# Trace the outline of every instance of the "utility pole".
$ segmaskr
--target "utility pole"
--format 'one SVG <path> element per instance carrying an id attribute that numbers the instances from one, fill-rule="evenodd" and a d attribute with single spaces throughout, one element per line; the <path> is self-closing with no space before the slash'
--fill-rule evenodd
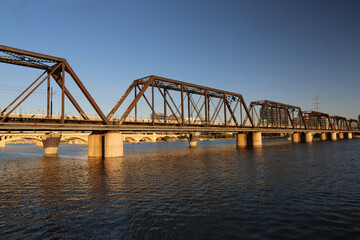
<path id="1" fill-rule="evenodd" d="M 319 111 L 319 107 L 318 96 L 316 96 L 316 107 L 318 113 Z"/>
<path id="2" fill-rule="evenodd" d="M 51 117 L 49 118 L 52 118 L 53 110 L 53 96 L 56 92 L 57 91 L 53 92 L 53 87 L 51 87 L 51 100 L 50 111 L 50 115 Z"/>

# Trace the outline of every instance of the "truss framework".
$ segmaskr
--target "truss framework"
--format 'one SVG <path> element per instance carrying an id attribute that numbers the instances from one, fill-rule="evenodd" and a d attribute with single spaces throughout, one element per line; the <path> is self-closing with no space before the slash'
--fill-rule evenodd
<path id="1" fill-rule="evenodd" d="M 66 59 L 4 46 L 0 44 L 0 62 L 43 70 L 44 72 L 36 79 L 0 113 L 0 122 L 9 121 L 11 113 L 18 107 L 42 84 L 47 83 L 47 112 L 46 117 L 40 120 L 66 124 L 65 113 L 65 95 L 83 118 L 80 122 L 90 122 L 87 116 L 65 85 L 65 74 L 68 73 L 100 117 L 101 121 L 91 121 L 96 124 L 111 125 L 133 124 L 150 125 L 183 126 L 224 127 L 239 127 L 286 129 L 333 130 L 353 130 L 360 127 L 358 120 L 350 119 L 339 116 L 329 116 L 328 114 L 314 111 L 304 112 L 299 107 L 267 100 L 257 101 L 252 102 L 248 108 L 241 94 L 234 93 L 152 75 L 134 81 L 106 117 L 84 86 Z M 61 117 L 59 121 L 52 119 L 50 108 L 50 84 L 52 78 L 61 89 Z M 140 100 L 146 101 L 145 105 L 151 112 L 151 118 L 149 122 L 145 122 L 138 120 L 138 105 Z M 112 117 L 124 103 L 127 98 L 131 102 L 118 120 Z M 160 98 L 161 103 L 156 105 L 154 100 L 156 93 Z M 128 116 L 132 111 L 135 116 L 134 121 L 129 121 Z M 160 105 L 162 113 L 158 114 L 154 109 Z M 131 92 L 135 93 L 130 96 Z M 39 120 L 31 120 L 35 122 Z"/>
<path id="2" fill-rule="evenodd" d="M 7 121 L 10 114 L 22 103 L 42 84 L 46 81 L 47 83 L 47 114 L 46 119 L 51 119 L 50 110 L 50 79 L 53 79 L 61 89 L 61 118 L 60 123 L 65 123 L 65 96 L 66 96 L 85 121 L 90 119 L 87 116 L 65 85 L 65 73 L 68 73 L 97 113 L 106 125 L 110 124 L 108 120 L 84 86 L 69 64 L 65 59 L 23 50 L 0 45 L 0 52 L 7 55 L 0 55 L 0 62 L 22 66 L 45 70 L 36 80 L 32 83 L 13 101 L 1 112 L 0 121 L 1 122 Z M 14 104 L 15 106 L 11 108 Z"/>
<path id="3" fill-rule="evenodd" d="M 246 116 L 250 117 L 247 126 L 254 126 L 253 122 L 245 102 L 241 94 L 234 93 L 206 87 L 161 77 L 151 75 L 143 78 L 138 79 L 133 82 L 108 115 L 107 118 L 109 122 L 115 113 L 127 98 L 131 98 L 129 93 L 134 92 L 134 97 L 121 118 L 116 121 L 116 124 L 126 124 L 130 112 L 134 111 L 135 119 L 135 123 L 140 122 L 137 118 L 137 105 L 140 99 L 145 100 L 152 113 L 151 125 L 168 125 L 191 126 L 197 125 L 206 126 L 236 126 L 240 127 L 245 126 L 243 119 Z M 162 109 L 161 117 L 156 113 L 154 100 L 155 92 L 160 93 L 163 108 Z M 173 97 L 176 93 L 181 94 L 177 98 Z M 150 99 L 145 95 L 150 94 Z"/>

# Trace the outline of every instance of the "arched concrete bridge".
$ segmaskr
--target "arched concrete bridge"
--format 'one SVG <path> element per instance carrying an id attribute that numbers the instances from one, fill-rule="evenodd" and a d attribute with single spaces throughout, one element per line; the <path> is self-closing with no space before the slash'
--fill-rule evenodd
<path id="1" fill-rule="evenodd" d="M 11 133 L 9 134 L 0 134 L 0 147 L 5 147 L 8 142 L 19 140 L 28 140 L 34 143 L 38 146 L 43 146 L 43 139 L 45 135 L 44 133 Z M 89 133 L 63 133 L 65 134 L 61 134 L 61 141 L 68 140 L 69 142 L 70 143 L 87 144 L 88 140 L 88 137 Z"/>
<path id="2" fill-rule="evenodd" d="M 5 147 L 8 142 L 19 140 L 28 140 L 34 142 L 38 146 L 43 146 L 43 141 L 45 134 L 43 133 L 20 133 L 18 134 L 14 133 L 12 134 L 0 134 L 0 147 Z M 164 139 L 166 136 L 173 140 L 177 140 L 179 135 L 173 134 L 159 134 L 153 133 L 155 134 L 123 134 L 123 141 L 126 142 L 136 143 L 139 142 L 155 142 Z M 91 133 L 61 133 L 61 141 L 67 141 L 71 144 L 88 144 L 88 137 Z"/>

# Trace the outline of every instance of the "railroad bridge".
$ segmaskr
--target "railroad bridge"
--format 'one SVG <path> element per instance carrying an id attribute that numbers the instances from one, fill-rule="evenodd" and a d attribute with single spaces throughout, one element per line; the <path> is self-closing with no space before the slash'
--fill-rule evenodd
<path id="1" fill-rule="evenodd" d="M 237 133 L 237 147 L 262 146 L 262 133 L 284 133 L 291 134 L 294 143 L 303 142 L 312 142 L 314 133 L 321 133 L 321 140 L 333 140 L 345 138 L 351 139 L 354 133 L 359 133 L 359 124 L 357 120 L 315 111 L 302 111 L 301 107 L 267 100 L 254 101 L 247 106 L 241 94 L 221 90 L 152 75 L 134 80 L 109 113 L 105 115 L 78 77 L 66 59 L 4 46 L 0 45 L 0 62 L 38 69 L 44 71 L 7 106 L 1 110 L 0 123 L 0 131 L 15 133 L 32 132 L 49 132 L 42 140 L 46 154 L 56 154 L 62 132 L 91 132 L 88 138 L 88 156 L 105 157 L 114 157 L 123 156 L 123 133 L 187 133 L 190 146 L 195 146 L 200 132 L 218 133 L 225 132 Z M 23 102 L 43 84 L 47 84 L 46 112 L 44 116 L 17 114 L 15 112 Z M 70 81 L 74 82 L 98 116 L 94 118 L 87 115 L 71 92 L 66 83 Z M 53 83 L 58 86 L 61 92 L 61 108 L 59 116 L 53 116 L 50 88 Z M 69 100 L 79 115 L 70 117 L 65 115 L 65 99 Z M 148 112 L 150 117 L 146 119 L 139 118 L 139 113 Z M 120 112 L 120 117 L 114 117 L 117 112 Z"/>

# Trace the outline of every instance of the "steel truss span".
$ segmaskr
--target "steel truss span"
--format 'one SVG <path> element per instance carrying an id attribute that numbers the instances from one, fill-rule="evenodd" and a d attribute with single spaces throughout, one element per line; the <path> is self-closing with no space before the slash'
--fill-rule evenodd
<path id="1" fill-rule="evenodd" d="M 13 131 L 50 130 L 111 131 L 115 130 L 126 131 L 141 131 L 145 132 L 165 130 L 175 132 L 197 131 L 212 132 L 237 131 L 254 131 L 271 132 L 281 129 L 285 132 L 298 131 L 332 131 L 336 130 L 349 131 L 359 131 L 359 124 L 358 120 L 337 116 L 331 116 L 326 113 L 311 111 L 303 112 L 300 107 L 267 100 L 253 101 L 248 108 L 241 94 L 225 91 L 153 75 L 135 80 L 107 115 L 104 114 L 78 77 L 66 59 L 4 46 L 0 45 L 0 62 L 43 70 L 44 72 L 38 77 L 18 96 L 6 107 L 1 111 L 0 120 L 0 130 Z M 41 84 L 47 84 L 47 106 L 46 115 L 39 117 L 24 117 L 13 113 Z M 74 81 L 98 115 L 97 119 L 89 118 L 66 86 L 66 81 Z M 53 116 L 50 107 L 50 84 L 52 80 L 61 88 L 61 116 Z M 65 96 L 69 100 L 78 112 L 81 117 L 65 117 Z M 138 117 L 140 112 L 146 111 L 150 113 L 150 118 L 145 120 Z M 65 72 L 71 78 L 65 80 Z M 118 111 L 121 117 L 114 117 Z"/>

